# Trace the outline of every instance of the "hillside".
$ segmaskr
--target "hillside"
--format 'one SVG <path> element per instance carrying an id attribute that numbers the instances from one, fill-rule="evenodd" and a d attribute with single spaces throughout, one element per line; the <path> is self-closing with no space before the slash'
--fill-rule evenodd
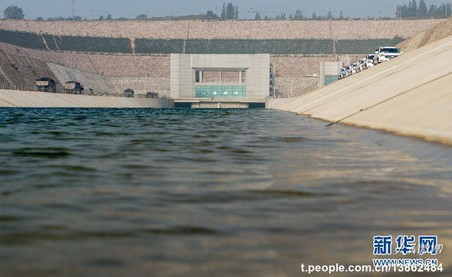
<path id="1" fill-rule="evenodd" d="M 82 83 L 87 93 L 97 95 L 121 95 L 126 88 L 133 88 L 137 94 L 144 94 L 149 91 L 156 91 L 162 96 L 169 96 L 169 76 L 156 65 L 162 59 L 144 59 L 139 63 L 139 57 L 116 56 L 112 55 L 98 55 L 92 56 L 85 54 L 75 54 L 38 51 L 22 48 L 0 42 L 0 88 L 24 90 L 34 90 L 36 78 L 49 77 L 58 82 L 57 91 L 63 91 L 62 85 L 67 81 L 77 81 Z M 117 64 L 124 64 L 119 68 Z M 159 64 L 164 66 L 164 61 Z M 150 68 L 157 68 L 151 71 Z M 152 72 L 152 76 L 148 75 Z"/>
<path id="2" fill-rule="evenodd" d="M 326 55 L 367 54 L 370 50 L 382 45 L 394 45 L 445 20 L 443 19 L 430 19 L 426 20 L 380 20 L 296 21 L 79 21 L 56 21 L 0 20 L 0 42 L 37 50 L 137 54 L 160 54 L 181 53 L 204 54 L 246 54 L 261 53 L 280 54 Z"/>
<path id="3" fill-rule="evenodd" d="M 34 89 L 36 79 L 45 76 L 56 80 L 56 78 L 52 71 L 47 64 L 47 63 L 41 60 L 33 58 L 25 54 L 18 49 L 13 49 L 0 46 L 0 88 L 15 88 L 23 90 L 27 90 Z M 58 89 L 62 89 L 60 85 Z"/>
<path id="4" fill-rule="evenodd" d="M 452 35 L 452 18 L 442 22 L 426 30 L 399 44 L 399 46 L 402 50 L 406 52 L 414 50 L 431 43 Z"/>
<path id="5" fill-rule="evenodd" d="M 324 39 L 346 40 L 365 39 L 391 39 L 395 37 L 408 38 L 445 20 L 443 19 L 426 19 L 422 20 L 360 20 L 312 21 L 307 20 L 299 21 L 267 21 L 263 20 L 257 21 L 236 21 L 232 20 L 224 21 L 141 21 L 134 20 L 128 21 L 45 21 L 15 20 L 0 20 L 0 30 L 19 31 L 42 35 L 86 37 L 161 39 L 165 40 L 176 39 L 182 40 L 197 39 L 205 40 L 222 39 L 230 40 L 235 39 L 259 40 L 266 39 Z"/>
<path id="6" fill-rule="evenodd" d="M 276 67 L 278 95 L 288 97 L 296 96 L 306 89 L 316 85 L 317 79 L 309 77 L 319 73 L 319 63 L 341 61 L 348 63 L 355 61 L 362 55 L 381 45 L 393 45 L 404 39 L 445 20 L 430 20 L 306 21 L 101 21 L 63 22 L 16 20 L 0 20 L 0 50 L 9 56 L 1 58 L 0 86 L 11 88 L 24 85 L 33 87 L 35 78 L 45 76 L 55 77 L 60 83 L 70 80 L 79 81 L 96 94 L 120 94 L 125 88 L 133 88 L 139 95 L 150 91 L 157 92 L 161 95 L 169 95 L 169 53 L 271 53 L 271 63 Z M 23 66 L 21 60 L 27 61 L 30 59 L 41 65 L 37 66 L 32 62 Z M 14 71 L 14 66 L 20 69 Z"/>

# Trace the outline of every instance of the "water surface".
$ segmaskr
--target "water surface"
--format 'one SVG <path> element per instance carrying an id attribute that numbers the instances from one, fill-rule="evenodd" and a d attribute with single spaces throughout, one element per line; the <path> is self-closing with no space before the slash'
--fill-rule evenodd
<path id="1" fill-rule="evenodd" d="M 269 110 L 197 110 L 183 109 L 161 110 L 139 109 L 0 109 L 0 276 L 298 276 L 300 263 L 370 264 L 372 257 L 372 236 L 381 234 L 405 235 L 436 234 L 446 249 L 452 245 L 452 148 L 413 139 L 397 137 L 379 132 L 336 125 L 330 126 L 323 122 L 288 113 Z M 439 257 L 446 265 L 452 258 L 446 251 Z"/>

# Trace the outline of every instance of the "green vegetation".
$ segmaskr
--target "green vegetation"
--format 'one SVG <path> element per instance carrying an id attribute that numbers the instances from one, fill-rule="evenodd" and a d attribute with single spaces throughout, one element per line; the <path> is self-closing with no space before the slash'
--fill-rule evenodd
<path id="1" fill-rule="evenodd" d="M 336 46 L 336 54 L 368 54 L 372 53 L 377 48 L 381 46 L 394 46 L 403 41 L 403 38 L 397 37 L 391 39 L 377 39 L 355 40 L 341 40 L 337 41 Z"/>
<path id="2" fill-rule="evenodd" d="M 234 6 L 232 2 L 229 3 L 226 5 L 224 2 L 221 14 L 221 20 L 238 19 L 239 13 L 238 6 Z"/>
<path id="3" fill-rule="evenodd" d="M 46 50 L 47 48 L 43 40 L 45 40 L 50 50 L 74 51 L 87 52 L 123 53 L 130 53 L 132 52 L 129 39 L 123 38 L 80 37 L 64 36 L 40 35 L 33 33 L 0 30 L 0 42 L 2 42 L 18 46 L 33 49 Z"/>
<path id="4" fill-rule="evenodd" d="M 136 53 L 143 54 L 163 54 L 178 53 L 199 54 L 254 54 L 259 53 L 282 54 L 304 54 L 308 55 L 315 54 L 334 54 L 333 40 L 329 39 L 275 39 L 257 40 L 237 39 L 233 40 L 219 39 L 208 40 L 198 39 L 193 39 L 185 41 L 181 39 L 172 39 L 168 40 L 160 39 L 136 39 L 135 43 L 136 49 Z M 47 49 L 55 51 L 101 52 L 108 53 L 132 53 L 130 39 L 124 38 L 86 37 L 64 36 L 55 36 L 47 34 L 39 35 L 31 33 L 12 31 L 0 30 L 0 42 L 11 44 L 27 48 L 45 50 Z M 376 48 L 383 45 L 390 46 L 395 45 L 403 41 L 399 36 L 392 39 L 343 40 L 335 41 L 336 54 L 365 54 L 370 53 Z"/>
<path id="5" fill-rule="evenodd" d="M 4 18 L 7 19 L 24 19 L 24 14 L 22 9 L 16 6 L 8 6 L 4 11 Z"/>
<path id="6" fill-rule="evenodd" d="M 208 40 L 194 39 L 192 40 L 187 40 L 185 44 L 185 53 L 198 54 L 232 54 L 237 53 L 248 54 L 261 53 L 284 54 L 329 54 L 333 52 L 332 40 L 303 39 L 291 40 L 244 40 L 240 39 L 234 40 L 228 40 L 220 39 Z M 135 41 L 137 53 L 146 53 L 150 54 L 155 53 L 184 53 L 184 41 L 180 39 L 163 40 L 159 39 L 138 39 Z"/>
<path id="7" fill-rule="evenodd" d="M 440 5 L 432 4 L 428 5 L 425 0 L 420 0 L 419 5 L 417 0 L 409 0 L 409 4 L 398 5 L 395 14 L 397 18 L 440 18 L 452 16 L 452 4 L 446 2 Z M 239 19 L 239 7 L 231 2 L 227 3 L 223 2 L 222 11 L 218 14 L 210 9 L 204 14 L 173 16 L 169 16 L 149 17 L 144 13 L 139 14 L 135 19 L 142 20 L 228 20 L 235 20 Z M 351 18 L 344 16 L 342 10 L 337 17 L 330 10 L 325 14 L 320 14 L 315 11 L 310 15 L 306 15 L 300 8 L 292 13 L 283 12 L 273 17 L 268 15 L 263 16 L 259 11 L 251 9 L 250 13 L 254 13 L 254 20 L 347 20 Z M 20 7 L 14 6 L 9 6 L 4 11 L 4 19 L 23 19 L 24 15 L 23 11 Z M 83 21 L 90 20 L 79 16 L 69 17 L 65 17 L 59 16 L 46 19 L 52 21 Z M 106 16 L 100 15 L 96 20 L 132 20 L 129 18 L 122 17 L 114 19 L 110 14 Z M 37 17 L 35 21 L 43 21 L 44 17 Z M 385 20 L 392 19 L 389 17 L 384 17 Z M 359 21 L 362 18 L 352 18 Z M 92 20 L 95 21 L 94 15 Z M 369 16 L 367 19 L 371 19 Z"/>
<path id="8" fill-rule="evenodd" d="M 115 38 L 87 37 L 59 36 L 46 35 L 42 35 L 46 42 L 49 49 L 54 51 L 58 50 L 65 51 L 96 52 L 115 53 L 131 53 L 130 40 L 128 39 Z"/>
<path id="9" fill-rule="evenodd" d="M 59 50 L 59 48 L 56 44 L 57 39 L 59 42 L 60 38 L 59 37 L 55 37 L 51 35 L 42 35 L 42 36 L 45 40 L 50 50 L 55 50 L 53 51 Z"/>
<path id="10" fill-rule="evenodd" d="M 140 20 L 144 20 L 148 19 L 148 16 L 145 14 L 141 14 L 137 16 L 136 19 Z M 99 20 L 101 20 L 100 17 Z"/>
<path id="11" fill-rule="evenodd" d="M 179 39 L 166 40 L 160 39 L 136 39 L 135 43 L 136 47 L 136 53 L 163 53 L 167 54 L 172 53 L 183 53 L 183 44 L 184 44 L 183 40 Z"/>
<path id="12" fill-rule="evenodd" d="M 424 0 L 420 0 L 418 5 L 416 0 L 411 0 L 408 5 L 406 4 L 397 6 L 397 17 L 406 18 L 414 18 L 437 17 L 447 17 L 452 15 L 452 3 L 443 4 L 439 6 L 432 4 L 429 7 Z"/>
<path id="13" fill-rule="evenodd" d="M 212 54 L 233 54 L 237 53 L 250 54 L 260 53 L 283 54 L 325 54 L 332 53 L 332 40 L 308 39 L 282 40 L 244 40 L 240 39 L 234 40 L 228 40 L 217 39 L 213 40 L 188 40 L 186 46 L 186 53 L 192 53 L 199 54 L 197 53 Z"/>
<path id="14" fill-rule="evenodd" d="M 67 51 L 95 52 L 118 53 L 131 53 L 130 40 L 125 38 L 107 38 L 95 37 L 97 38 L 89 37 L 81 37 L 64 36 L 55 38 L 59 46 L 60 50 Z"/>
<path id="15" fill-rule="evenodd" d="M 51 17 L 46 20 L 49 21 L 80 21 L 84 20 L 86 21 L 88 19 L 81 19 L 83 18 L 79 16 L 71 17 L 73 16 L 64 18 L 66 17 L 58 16 L 60 17 Z M 34 20 L 38 21 L 42 21 L 45 20 L 41 17 L 38 17 Z"/>
<path id="16" fill-rule="evenodd" d="M 22 47 L 34 49 L 45 49 L 45 46 L 42 41 L 37 34 L 31 33 L 19 32 L 3 30 L 0 30 L 0 42 L 2 42 L 15 45 Z"/>

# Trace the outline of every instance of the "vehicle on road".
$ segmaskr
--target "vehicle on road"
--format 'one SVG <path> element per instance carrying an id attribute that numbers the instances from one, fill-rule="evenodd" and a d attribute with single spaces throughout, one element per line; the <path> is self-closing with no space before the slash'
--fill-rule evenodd
<path id="1" fill-rule="evenodd" d="M 134 90 L 133 90 L 129 88 L 125 90 L 124 91 L 124 96 L 128 98 L 134 98 Z"/>
<path id="2" fill-rule="evenodd" d="M 365 59 L 366 59 L 365 64 L 365 68 L 368 68 L 366 69 L 373 67 L 374 64 L 375 54 L 368 54 Z"/>
<path id="3" fill-rule="evenodd" d="M 146 98 L 159 98 L 159 94 L 156 92 L 147 92 L 146 94 Z"/>
<path id="4" fill-rule="evenodd" d="M 397 57 L 401 55 L 402 53 L 398 47 L 380 47 L 375 50 L 375 55 L 374 64 L 376 64 L 388 61 Z"/>
<path id="5" fill-rule="evenodd" d="M 68 81 L 63 85 L 66 93 L 82 94 L 80 93 L 82 93 L 84 89 L 82 85 L 78 82 L 74 81 Z"/>
<path id="6" fill-rule="evenodd" d="M 44 92 L 51 92 L 55 93 L 56 91 L 56 82 L 52 79 L 48 77 L 43 77 L 36 80 L 36 86 L 37 90 Z"/>
<path id="7" fill-rule="evenodd" d="M 347 67 L 345 66 L 346 67 L 342 67 L 340 70 L 339 79 L 342 79 L 347 77 L 348 75 Z"/>

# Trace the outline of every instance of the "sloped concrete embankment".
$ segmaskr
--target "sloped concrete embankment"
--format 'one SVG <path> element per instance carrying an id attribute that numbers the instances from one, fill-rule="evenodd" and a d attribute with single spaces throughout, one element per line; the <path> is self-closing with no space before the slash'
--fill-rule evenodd
<path id="1" fill-rule="evenodd" d="M 123 94 L 124 90 L 130 88 L 134 90 L 136 95 L 140 94 L 144 95 L 148 92 L 158 92 L 160 96 L 169 96 L 169 77 L 110 77 L 78 70 L 61 65 L 48 62 L 48 66 L 61 84 L 67 81 L 77 81 L 81 83 L 87 91 L 91 91 L 96 95 L 101 95 L 105 94 L 114 95 L 119 95 Z"/>
<path id="2" fill-rule="evenodd" d="M 174 108 L 174 103 L 172 100 L 166 99 L 129 98 L 96 96 L 78 95 L 60 94 L 56 93 L 34 92 L 7 90 L 0 90 L 0 107 L 49 107 L 54 108 L 62 107 L 85 108 Z"/>
<path id="3" fill-rule="evenodd" d="M 398 58 L 337 82 L 311 93 L 292 99 L 272 99 L 268 101 L 267 107 L 302 114 L 336 123 L 341 123 L 388 131 L 403 135 L 419 137 L 428 140 L 452 145 L 452 68 L 450 64 L 452 55 L 452 35 L 446 38 L 405 54 Z"/>

